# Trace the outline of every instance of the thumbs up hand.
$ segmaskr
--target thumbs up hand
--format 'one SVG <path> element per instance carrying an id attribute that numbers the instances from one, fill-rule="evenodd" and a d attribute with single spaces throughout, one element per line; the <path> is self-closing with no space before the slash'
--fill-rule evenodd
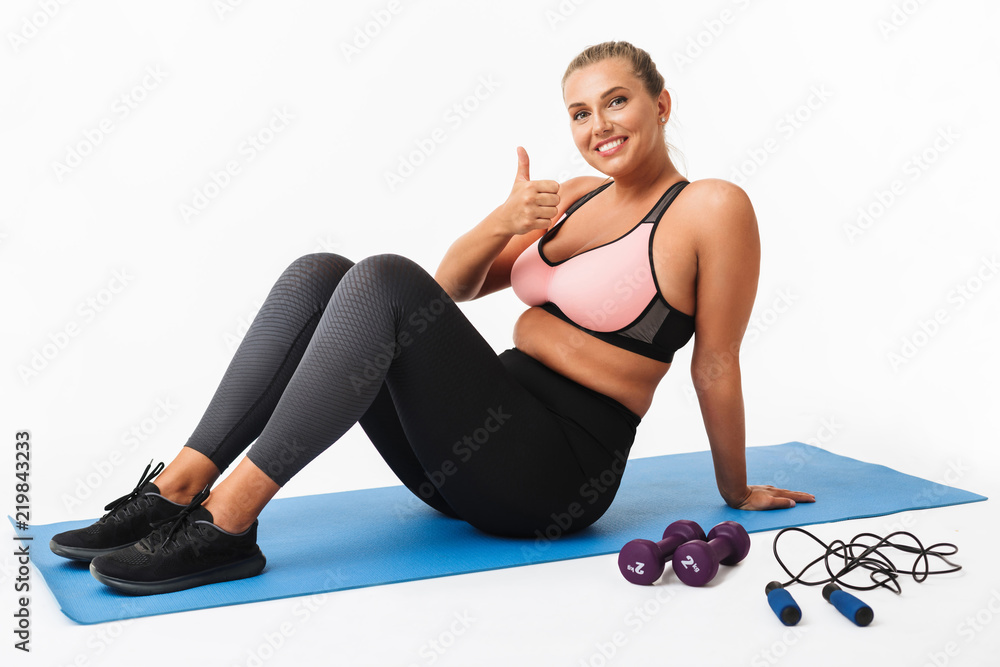
<path id="1" fill-rule="evenodd" d="M 513 186 L 507 200 L 501 207 L 502 215 L 509 233 L 517 235 L 524 234 L 532 230 L 548 228 L 556 214 L 559 201 L 559 182 L 552 180 L 531 181 L 529 174 L 529 159 L 525 149 L 519 146 L 517 150 L 518 156 L 518 167 Z"/>

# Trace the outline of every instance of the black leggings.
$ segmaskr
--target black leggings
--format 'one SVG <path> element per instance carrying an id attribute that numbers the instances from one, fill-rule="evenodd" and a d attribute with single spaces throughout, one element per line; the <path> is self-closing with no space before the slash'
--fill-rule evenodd
<path id="1" fill-rule="evenodd" d="M 436 281 L 416 263 L 397 255 L 372 256 L 355 264 L 338 255 L 323 253 L 304 256 L 292 263 L 275 284 L 247 332 L 204 415 L 186 445 L 208 456 L 222 472 L 253 442 L 247 457 L 280 486 L 358 422 L 402 483 L 432 508 L 490 533 L 511 536 L 537 536 L 538 532 L 570 533 L 592 524 L 607 510 L 617 490 L 640 418 L 616 401 L 568 379 L 513 347 L 498 356 Z"/>

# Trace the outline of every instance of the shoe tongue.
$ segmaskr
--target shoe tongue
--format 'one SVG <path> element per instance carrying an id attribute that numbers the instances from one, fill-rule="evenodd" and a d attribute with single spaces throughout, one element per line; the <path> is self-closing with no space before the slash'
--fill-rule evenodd
<path id="1" fill-rule="evenodd" d="M 158 486 L 154 482 L 150 481 L 145 484 L 140 490 L 140 494 L 146 494 L 151 493 L 161 495 Z"/>

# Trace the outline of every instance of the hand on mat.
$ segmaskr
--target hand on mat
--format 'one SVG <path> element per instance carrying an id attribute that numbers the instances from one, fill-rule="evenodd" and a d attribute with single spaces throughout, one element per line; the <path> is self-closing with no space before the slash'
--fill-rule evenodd
<path id="1" fill-rule="evenodd" d="M 548 229 L 557 212 L 559 183 L 553 180 L 545 180 L 531 181 L 529 174 L 529 158 L 524 148 L 519 146 L 517 150 L 518 156 L 518 168 L 510 195 L 502 207 L 502 218 L 508 234 L 521 235 L 536 229 Z"/>
<path id="2" fill-rule="evenodd" d="M 736 509 L 747 510 L 764 510 L 781 509 L 793 507 L 799 502 L 814 502 L 815 498 L 812 494 L 782 489 L 769 485 L 750 485 L 745 499 L 737 505 L 730 505 Z"/>

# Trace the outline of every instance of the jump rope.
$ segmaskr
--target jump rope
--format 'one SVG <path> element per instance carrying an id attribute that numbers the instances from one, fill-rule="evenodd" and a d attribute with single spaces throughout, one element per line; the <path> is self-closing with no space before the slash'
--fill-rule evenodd
<path id="1" fill-rule="evenodd" d="M 772 550 L 777 563 L 790 578 L 786 582 L 772 581 L 765 588 L 769 606 L 784 625 L 795 625 L 801 618 L 801 610 L 785 587 L 797 583 L 807 586 L 824 586 L 822 596 L 857 626 L 868 626 L 875 616 L 872 608 L 842 588 L 865 591 L 883 588 L 901 594 L 900 577 L 908 574 L 918 583 L 925 581 L 929 576 L 957 572 L 963 568 L 948 559 L 959 551 L 955 544 L 943 542 L 925 546 L 915 535 L 907 531 L 896 531 L 884 537 L 871 533 L 860 533 L 849 541 L 835 540 L 828 544 L 805 529 L 790 526 L 778 532 L 773 541 Z M 650 585 L 660 578 L 667 561 L 672 559 L 674 574 L 687 585 L 701 586 L 714 579 L 720 564 L 733 565 L 741 561 L 749 552 L 750 540 L 745 529 L 737 522 L 725 521 L 711 529 L 707 537 L 695 521 L 680 520 L 668 525 L 661 541 L 631 540 L 619 553 L 619 568 L 624 577 L 632 583 Z M 778 553 L 778 541 L 788 532 L 802 533 L 821 546 L 824 552 L 809 562 L 795 575 Z M 915 556 L 910 569 L 901 569 L 887 554 L 893 551 Z M 845 576 L 867 570 L 869 583 L 863 585 L 846 581 Z M 807 579 L 806 574 L 821 563 L 828 577 Z M 931 557 L 949 566 L 943 569 L 931 569 Z"/>
<path id="2" fill-rule="evenodd" d="M 963 568 L 948 559 L 959 551 L 954 543 L 941 542 L 925 547 L 915 535 L 907 531 L 896 531 L 884 537 L 871 533 L 860 533 L 849 541 L 835 540 L 827 544 L 808 531 L 797 527 L 781 529 L 774 539 L 772 549 L 778 564 L 791 579 L 785 582 L 771 581 L 765 588 L 769 604 L 780 620 L 786 625 L 794 625 L 801 617 L 801 611 L 785 587 L 795 583 L 811 586 L 824 585 L 822 596 L 855 624 L 862 626 L 870 624 L 874 617 L 872 609 L 858 598 L 842 590 L 846 588 L 863 591 L 885 588 L 898 595 L 901 591 L 900 575 L 911 575 L 916 583 L 924 582 L 929 576 L 957 572 Z M 778 540 L 788 532 L 797 532 L 808 536 L 823 548 L 823 553 L 804 566 L 797 574 L 793 574 L 778 553 Z M 916 556 L 910 570 L 899 568 L 886 554 L 889 549 Z M 862 585 L 847 582 L 844 577 L 857 570 L 868 570 L 870 584 Z M 828 577 L 808 581 L 804 575 L 818 563 L 823 563 Z M 951 567 L 932 570 L 930 561 L 933 556 Z M 897 536 L 904 537 L 913 544 L 893 541 Z M 840 568 L 835 571 L 833 563 L 840 563 Z"/>

